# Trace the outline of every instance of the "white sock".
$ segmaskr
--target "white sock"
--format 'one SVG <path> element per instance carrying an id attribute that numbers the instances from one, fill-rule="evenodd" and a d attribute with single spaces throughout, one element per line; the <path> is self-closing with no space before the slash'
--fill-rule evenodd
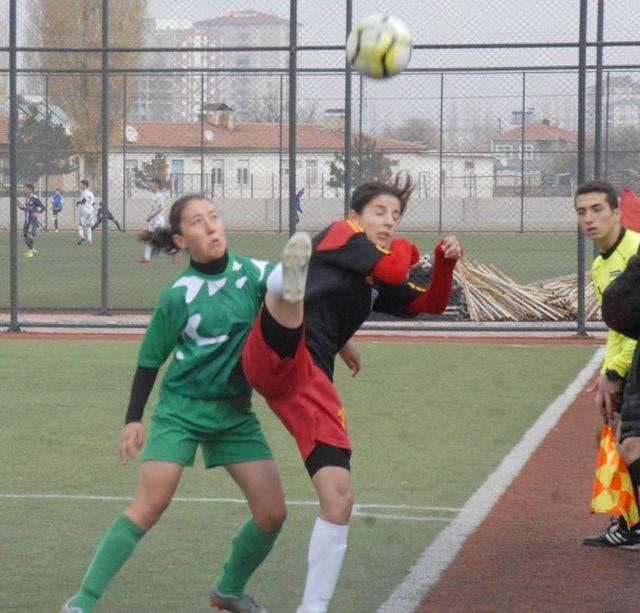
<path id="1" fill-rule="evenodd" d="M 305 589 L 302 603 L 300 608 L 305 611 L 317 613 L 325 612 L 333 595 L 346 551 L 349 526 L 333 524 L 317 517 L 311 537 L 308 554 L 308 568 Z"/>
<path id="2" fill-rule="evenodd" d="M 78 233 L 80 238 L 82 238 L 84 237 L 83 228 L 81 225 L 78 225 Z"/>
<path id="3" fill-rule="evenodd" d="M 277 297 L 282 299 L 283 295 L 283 272 L 282 263 L 278 263 L 272 271 L 267 279 L 267 290 Z"/>
<path id="4" fill-rule="evenodd" d="M 87 235 L 87 238 L 88 242 L 92 242 L 92 230 L 91 226 L 89 226 L 86 231 Z"/>
<path id="5" fill-rule="evenodd" d="M 149 260 L 151 259 L 152 251 L 152 244 L 150 241 L 145 243 L 144 258 L 144 259 Z"/>

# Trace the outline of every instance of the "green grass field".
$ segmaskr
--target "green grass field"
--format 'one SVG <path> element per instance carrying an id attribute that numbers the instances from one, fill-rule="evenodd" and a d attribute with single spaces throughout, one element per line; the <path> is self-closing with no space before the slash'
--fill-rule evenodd
<path id="1" fill-rule="evenodd" d="M 37 257 L 32 259 L 19 258 L 19 305 L 23 308 L 74 308 L 97 309 L 101 303 L 101 239 L 98 231 L 94 247 L 76 246 L 74 232 L 54 233 L 41 233 L 36 239 Z M 528 282 L 576 272 L 576 234 L 466 233 L 459 235 L 465 247 L 466 256 L 486 264 L 494 264 L 519 282 Z M 180 271 L 182 264 L 172 264 L 167 256 L 162 256 L 149 265 L 136 264 L 136 260 L 142 255 L 143 247 L 137 242 L 133 233 L 116 233 L 110 233 L 109 250 L 109 307 L 116 309 L 151 309 L 159 293 L 166 283 Z M 230 249 L 240 254 L 265 259 L 277 260 L 287 236 L 283 234 L 255 233 L 230 233 L 229 238 Z M 419 245 L 422 252 L 431 252 L 439 236 L 432 233 L 408 233 L 408 237 Z M 9 271 L 9 236 L 7 232 L 0 234 L 0 263 L 5 271 Z M 9 274 L 0 275 L 0 309 L 9 306 Z M 24 253 L 25 249 L 20 236 L 19 254 Z"/>
<path id="2" fill-rule="evenodd" d="M 340 365 L 336 381 L 346 406 L 355 450 L 352 469 L 358 504 L 367 505 L 352 521 L 349 550 L 331 612 L 369 613 L 383 602 L 429 543 L 454 514 L 429 507 L 461 507 L 550 402 L 562 392 L 592 356 L 594 347 L 394 344 L 360 342 L 364 370 L 353 380 Z M 0 416 L 5 427 L 0 431 L 3 466 L 0 476 L 0 523 L 3 532 L 0 565 L 2 610 L 19 612 L 54 611 L 77 586 L 106 527 L 127 503 L 120 501 L 79 499 L 72 496 L 129 496 L 134 492 L 136 465 L 123 468 L 118 463 L 117 446 L 139 343 L 135 341 L 0 340 Z M 205 611 L 206 589 L 222 565 L 233 534 L 248 515 L 243 505 L 216 502 L 175 502 L 141 545 L 99 605 L 98 612 L 168 612 Z M 307 542 L 317 508 L 290 503 L 289 518 L 274 551 L 250 582 L 250 589 L 270 611 L 294 611 L 303 588 Z M 314 501 L 313 491 L 291 438 L 259 398 L 254 405 L 275 452 L 288 501 Z M 184 497 L 238 497 L 236 488 L 223 470 L 205 471 L 198 462 L 185 476 L 176 495 Z M 420 509 L 385 509 L 374 505 L 420 505 Z M 44 494 L 70 495 L 68 499 L 35 498 Z"/>

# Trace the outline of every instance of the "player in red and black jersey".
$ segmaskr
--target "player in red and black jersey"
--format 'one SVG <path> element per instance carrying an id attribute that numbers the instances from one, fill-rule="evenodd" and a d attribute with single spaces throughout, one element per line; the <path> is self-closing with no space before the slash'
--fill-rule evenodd
<path id="1" fill-rule="evenodd" d="M 462 247 L 455 237 L 447 237 L 436 247 L 433 278 L 429 288 L 421 288 L 407 282 L 410 269 L 418 262 L 419 252 L 415 245 L 394 235 L 411 193 L 410 179 L 403 184 L 397 179 L 394 185 L 375 182 L 362 185 L 354 191 L 348 219 L 333 223 L 313 239 L 310 261 L 306 234 L 290 241 L 291 253 L 285 253 L 281 275 L 274 271 L 268 281 L 264 308 L 252 330 L 243 354 L 243 366 L 248 380 L 266 399 L 271 408 L 295 438 L 319 498 L 321 508 L 311 537 L 306 585 L 299 613 L 325 611 L 333 594 L 346 549 L 348 528 L 353 500 L 349 462 L 351 451 L 344 407 L 332 382 L 335 356 L 339 353 L 355 374 L 359 368 L 359 356 L 350 339 L 373 309 L 409 317 L 421 312 L 442 313 L 448 303 L 455 263 L 462 255 Z"/>

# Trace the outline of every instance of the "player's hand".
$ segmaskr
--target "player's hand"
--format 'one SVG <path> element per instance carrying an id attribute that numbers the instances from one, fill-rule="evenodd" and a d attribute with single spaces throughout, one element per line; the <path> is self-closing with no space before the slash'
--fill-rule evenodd
<path id="1" fill-rule="evenodd" d="M 464 252 L 461 244 L 458 239 L 454 236 L 447 236 L 440 241 L 440 246 L 444 254 L 445 258 L 449 259 L 453 259 L 457 260 L 463 257 Z"/>
<path id="2" fill-rule="evenodd" d="M 124 426 L 120 444 L 120 458 L 121 464 L 126 465 L 129 459 L 135 459 L 138 451 L 142 448 L 145 438 L 145 426 L 140 422 L 132 422 Z"/>
<path id="3" fill-rule="evenodd" d="M 604 374 L 600 374 L 596 380 L 593 386 L 587 389 L 588 392 L 595 392 L 594 400 L 596 408 L 601 415 L 603 419 L 613 420 L 616 414 L 616 410 L 620 404 L 622 383 L 621 381 L 609 381 Z"/>
<path id="4" fill-rule="evenodd" d="M 360 354 L 354 343 L 349 340 L 338 353 L 346 365 L 351 371 L 353 378 L 357 375 L 361 369 L 361 359 Z"/>

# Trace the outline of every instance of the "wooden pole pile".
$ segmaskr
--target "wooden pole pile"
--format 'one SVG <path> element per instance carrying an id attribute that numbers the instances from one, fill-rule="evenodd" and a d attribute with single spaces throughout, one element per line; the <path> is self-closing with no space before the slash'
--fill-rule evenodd
<path id="1" fill-rule="evenodd" d="M 557 321 L 575 318 L 577 310 L 577 274 L 529 284 L 519 284 L 492 265 L 486 266 L 472 260 L 463 259 L 458 262 L 454 276 L 454 281 L 461 286 L 469 315 L 472 321 Z M 586 315 L 588 320 L 599 319 L 599 310 L 592 283 L 588 280 L 586 295 Z"/>

